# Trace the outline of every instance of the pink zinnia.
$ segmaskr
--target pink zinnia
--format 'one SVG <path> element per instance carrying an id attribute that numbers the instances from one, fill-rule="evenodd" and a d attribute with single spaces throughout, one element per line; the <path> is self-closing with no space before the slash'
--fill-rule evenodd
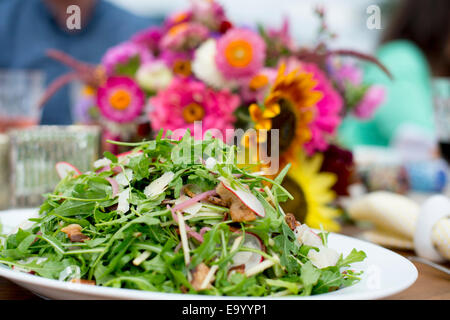
<path id="1" fill-rule="evenodd" d="M 371 118 L 374 114 L 377 108 L 384 102 L 385 98 L 385 92 L 384 88 L 380 86 L 374 85 L 369 88 L 366 92 L 362 99 L 355 108 L 353 113 L 357 117 L 361 119 L 367 119 Z"/>
<path id="2" fill-rule="evenodd" d="M 98 88 L 97 97 L 97 103 L 102 115 L 107 119 L 114 122 L 123 123 L 131 122 L 137 118 L 142 111 L 145 103 L 145 95 L 133 79 L 123 76 L 117 76 L 108 78 L 105 84 Z"/>
<path id="3" fill-rule="evenodd" d="M 209 34 L 209 30 L 204 26 L 198 23 L 192 22 L 187 22 L 178 24 L 170 28 L 164 36 L 161 41 L 161 48 L 167 50 L 181 51 L 186 50 L 190 50 L 195 48 L 202 42 L 208 38 Z"/>
<path id="4" fill-rule="evenodd" d="M 264 65 L 266 53 L 266 45 L 263 39 L 255 32 L 247 29 L 241 29 L 235 28 L 228 31 L 217 41 L 217 54 L 215 59 L 218 68 L 227 79 L 241 79 L 249 78 L 257 74 Z"/>
<path id="5" fill-rule="evenodd" d="M 144 47 L 132 42 L 124 42 L 107 50 L 107 51 L 103 57 L 101 63 L 105 69 L 108 76 L 114 74 L 118 65 L 124 65 L 128 63 L 132 58 L 139 57 L 141 64 L 152 60 L 152 54 Z"/>
<path id="6" fill-rule="evenodd" d="M 186 78 L 175 78 L 167 89 L 159 92 L 156 96 L 150 99 L 151 110 L 150 115 L 151 123 L 153 130 L 157 131 L 162 128 L 173 131 L 177 129 L 187 130 L 190 129 L 193 134 L 195 121 L 202 121 L 202 129 L 203 133 L 210 129 L 218 129 L 225 137 L 225 129 L 233 129 L 233 123 L 235 119 L 233 113 L 240 103 L 239 97 L 230 93 L 229 91 L 215 91 L 207 87 L 204 83 Z"/>
<path id="7" fill-rule="evenodd" d="M 193 57 L 193 53 L 191 52 L 180 52 L 168 50 L 164 50 L 160 55 L 159 58 L 166 63 L 166 65 L 173 69 L 174 64 L 181 61 L 191 61 Z"/>
<path id="8" fill-rule="evenodd" d="M 314 90 L 322 92 L 323 97 L 317 104 L 317 110 L 314 120 L 309 125 L 312 135 L 311 140 L 305 144 L 305 148 L 308 154 L 312 154 L 316 151 L 325 151 L 329 144 L 327 139 L 334 135 L 340 123 L 341 119 L 339 114 L 343 106 L 343 101 L 341 96 L 333 87 L 321 69 L 317 65 L 310 63 L 301 63 L 301 70 L 313 74 L 313 78 L 318 82 Z"/>

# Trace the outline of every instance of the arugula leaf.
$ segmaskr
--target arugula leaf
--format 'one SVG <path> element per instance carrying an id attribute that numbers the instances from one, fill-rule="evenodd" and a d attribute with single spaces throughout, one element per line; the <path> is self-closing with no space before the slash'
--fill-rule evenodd
<path id="1" fill-rule="evenodd" d="M 367 256 L 366 255 L 363 251 L 359 251 L 355 249 L 352 249 L 352 250 L 344 259 L 341 254 L 341 256 L 336 265 L 338 268 L 351 266 L 350 265 L 350 264 L 363 261 Z"/>
<path id="2" fill-rule="evenodd" d="M 310 261 L 307 262 L 301 266 L 301 271 L 300 279 L 304 287 L 304 292 L 303 290 L 302 295 L 310 295 L 311 292 L 314 285 L 316 285 L 321 275 L 321 271 L 315 267 L 314 267 Z"/>

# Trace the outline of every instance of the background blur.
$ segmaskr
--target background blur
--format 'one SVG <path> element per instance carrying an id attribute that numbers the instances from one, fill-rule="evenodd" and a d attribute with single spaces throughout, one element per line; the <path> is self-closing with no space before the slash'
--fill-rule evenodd
<path id="1" fill-rule="evenodd" d="M 324 5 L 327 11 L 327 21 L 331 30 L 339 35 L 332 47 L 342 47 L 356 49 L 370 53 L 376 46 L 377 42 L 383 31 L 384 27 L 388 21 L 390 13 L 398 1 L 394 0 L 387 1 L 383 0 L 276 0 L 276 7 L 273 0 L 218 0 L 226 9 L 229 16 L 233 17 L 234 22 L 245 24 L 262 22 L 269 26 L 277 26 L 281 25 L 283 17 L 289 17 L 293 34 L 300 43 L 309 43 L 313 40 L 319 25 L 318 19 L 312 14 L 314 9 L 317 5 Z M 123 8 L 129 10 L 137 15 L 146 16 L 158 15 L 163 16 L 181 10 L 189 5 L 189 0 L 108 0 Z M 381 22 L 383 30 L 370 30 L 365 26 L 368 15 L 366 11 L 367 7 L 374 4 L 380 6 L 382 14 Z"/>

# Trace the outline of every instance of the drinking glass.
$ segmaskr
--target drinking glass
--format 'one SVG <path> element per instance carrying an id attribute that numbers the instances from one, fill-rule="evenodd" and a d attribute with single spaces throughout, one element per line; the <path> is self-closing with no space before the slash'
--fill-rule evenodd
<path id="1" fill-rule="evenodd" d="M 38 124 L 40 120 L 41 114 L 38 102 L 44 91 L 44 75 L 41 71 L 27 70 L 0 70 L 0 133 L 9 131 L 9 129 L 29 127 Z"/>
<path id="2" fill-rule="evenodd" d="M 0 184 L 1 182 L 0 191 L 0 210 L 8 208 L 9 204 L 9 162 L 8 158 L 9 152 L 9 139 L 7 135 L 0 133 Z"/>
<path id="3" fill-rule="evenodd" d="M 11 207 L 28 207 L 39 206 L 43 200 L 42 195 L 53 190 L 60 179 L 57 175 L 55 168 L 56 162 L 63 161 L 71 163 L 83 172 L 88 171 L 95 160 L 99 158 L 100 140 L 100 128 L 95 126 L 36 126 L 32 128 L 11 130 L 9 134 L 10 138 L 11 196 Z"/>

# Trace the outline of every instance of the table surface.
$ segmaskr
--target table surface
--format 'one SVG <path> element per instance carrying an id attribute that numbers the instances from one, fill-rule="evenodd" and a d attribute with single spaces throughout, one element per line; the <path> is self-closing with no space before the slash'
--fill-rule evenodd
<path id="1" fill-rule="evenodd" d="M 411 287 L 404 291 L 386 299 L 397 299 L 401 300 L 406 299 L 441 299 L 450 300 L 450 276 L 429 266 L 414 262 L 419 272 L 419 275 L 417 280 Z M 41 299 L 31 292 L 5 279 L 0 277 L 0 300 L 20 300 Z M 361 230 L 353 226 L 345 226 L 342 231 L 342 233 L 352 236 L 356 236 Z M 402 251 L 395 251 L 405 256 L 412 255 L 414 252 Z M 450 267 L 450 263 L 447 263 L 446 267 Z"/>

